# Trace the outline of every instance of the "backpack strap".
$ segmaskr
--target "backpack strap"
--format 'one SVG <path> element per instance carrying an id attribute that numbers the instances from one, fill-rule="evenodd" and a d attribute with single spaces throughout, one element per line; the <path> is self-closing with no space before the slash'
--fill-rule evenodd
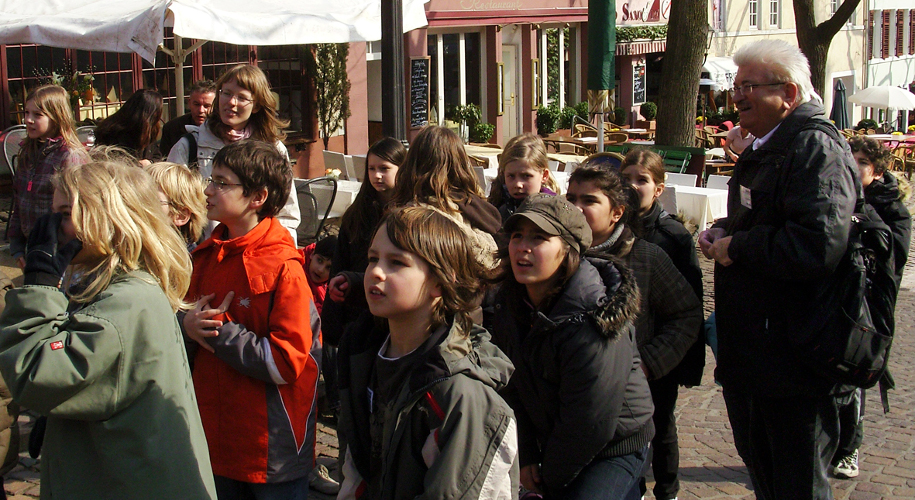
<path id="1" fill-rule="evenodd" d="M 192 132 L 188 132 L 181 137 L 186 139 L 189 145 L 188 147 L 187 166 L 192 170 L 197 171 L 199 167 L 198 162 L 198 155 L 197 138 L 196 134 Z"/>

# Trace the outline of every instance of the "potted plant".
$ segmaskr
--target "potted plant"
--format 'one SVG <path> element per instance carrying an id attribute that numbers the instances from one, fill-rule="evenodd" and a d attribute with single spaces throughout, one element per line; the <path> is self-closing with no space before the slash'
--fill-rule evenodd
<path id="1" fill-rule="evenodd" d="M 537 130 L 540 135 L 545 136 L 550 134 L 556 131 L 557 125 L 560 115 L 560 111 L 557 104 L 554 102 L 546 106 L 542 106 L 538 107 L 536 120 Z"/>
<path id="2" fill-rule="evenodd" d="M 42 84 L 51 84 L 63 87 L 67 92 L 70 98 L 71 107 L 78 121 L 79 118 L 79 105 L 81 99 L 84 106 L 92 103 L 97 95 L 94 88 L 94 77 L 92 73 L 95 69 L 91 66 L 88 72 L 81 72 L 72 68 L 69 63 L 65 63 L 63 67 L 60 71 L 50 71 L 38 69 L 34 73 Z"/>
<path id="3" fill-rule="evenodd" d="M 495 125 L 483 122 L 476 122 L 473 126 L 470 132 L 470 138 L 471 142 L 482 143 L 488 143 L 495 131 Z"/>
<path id="4" fill-rule="evenodd" d="M 482 117 L 482 112 L 480 107 L 472 103 L 464 105 L 457 105 L 449 108 L 446 113 L 446 118 L 458 124 L 458 134 L 465 143 L 470 142 L 470 132 L 472 128 Z"/>
<path id="5" fill-rule="evenodd" d="M 627 121 L 626 116 L 626 111 L 621 107 L 614 107 L 614 116 L 613 123 L 617 125 L 622 126 L 626 125 Z"/>
<path id="6" fill-rule="evenodd" d="M 877 129 L 878 125 L 876 121 L 872 119 L 867 118 L 860 120 L 854 128 L 857 131 L 862 130 L 866 130 L 870 129 L 873 130 Z"/>
<path id="7" fill-rule="evenodd" d="M 657 106 L 654 102 L 648 101 L 640 105 L 640 114 L 646 119 L 642 124 L 646 126 L 642 127 L 653 131 L 656 127 L 655 117 L 657 116 Z"/>
<path id="8" fill-rule="evenodd" d="M 589 117 L 588 102 L 581 102 L 574 106 L 567 106 L 561 110 L 559 120 L 559 129 L 568 129 L 570 133 L 571 133 L 575 123 L 580 123 L 580 121 L 575 119 L 576 117 L 585 122 L 589 122 Z"/>

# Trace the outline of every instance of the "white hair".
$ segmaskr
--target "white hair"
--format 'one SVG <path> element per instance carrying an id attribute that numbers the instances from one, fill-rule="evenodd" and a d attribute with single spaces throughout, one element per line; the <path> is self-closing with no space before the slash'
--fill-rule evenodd
<path id="1" fill-rule="evenodd" d="M 776 39 L 764 39 L 740 47 L 732 57 L 737 66 L 754 65 L 761 65 L 768 71 L 773 81 L 778 82 L 791 82 L 796 84 L 799 90 L 797 103 L 802 104 L 812 100 L 822 104 L 822 99 L 813 88 L 808 60 L 798 47 L 784 41 Z"/>

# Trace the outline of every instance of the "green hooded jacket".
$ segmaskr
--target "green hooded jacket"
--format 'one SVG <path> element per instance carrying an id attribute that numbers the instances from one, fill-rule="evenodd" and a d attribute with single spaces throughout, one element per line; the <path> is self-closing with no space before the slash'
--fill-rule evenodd
<path id="1" fill-rule="evenodd" d="M 26 286 L 8 291 L 6 308 L 0 320 L 0 369 L 17 403 L 49 417 L 42 452 L 41 499 L 216 499 L 215 490 L 209 457 L 179 326 L 168 300 L 153 277 L 145 272 L 134 272 L 118 276 L 88 304 L 69 304 L 67 297 L 56 288 L 45 286 Z"/>

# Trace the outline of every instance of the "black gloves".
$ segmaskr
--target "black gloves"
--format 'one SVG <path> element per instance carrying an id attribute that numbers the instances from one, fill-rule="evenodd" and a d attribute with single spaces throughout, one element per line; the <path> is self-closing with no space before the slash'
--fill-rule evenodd
<path id="1" fill-rule="evenodd" d="M 63 214 L 53 213 L 40 217 L 30 232 L 26 249 L 24 280 L 24 285 L 43 285 L 59 287 L 63 275 L 73 257 L 81 251 L 83 245 L 79 240 L 75 239 L 58 248 L 58 233 Z"/>

